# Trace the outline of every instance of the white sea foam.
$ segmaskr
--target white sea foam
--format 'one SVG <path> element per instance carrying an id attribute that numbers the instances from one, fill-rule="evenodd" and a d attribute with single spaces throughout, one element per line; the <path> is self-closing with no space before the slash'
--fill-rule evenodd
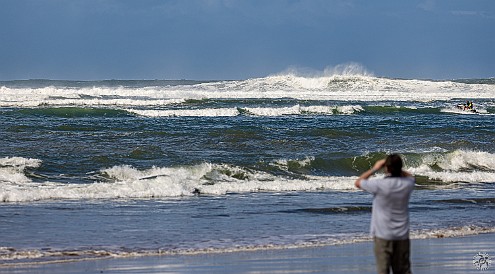
<path id="1" fill-rule="evenodd" d="M 461 182 L 474 183 L 491 182 L 495 182 L 495 173 L 491 172 L 482 172 L 478 171 L 468 172 L 454 172 L 456 173 L 448 172 L 425 171 L 416 173 L 415 174 L 426 176 L 431 179 L 435 180 L 439 180 L 445 182 Z"/>
<path id="2" fill-rule="evenodd" d="M 354 184 L 355 176 L 319 176 L 305 175 L 292 178 L 225 164 L 217 164 L 205 163 L 192 166 L 166 167 L 153 167 L 149 169 L 139 170 L 131 166 L 117 166 L 100 171 L 102 175 L 109 179 L 92 183 L 78 184 L 50 182 L 34 182 L 24 174 L 26 168 L 37 168 L 42 162 L 38 160 L 15 157 L 0 159 L 0 182 L 2 189 L 0 200 L 6 202 L 25 202 L 41 200 L 64 199 L 104 199 L 170 197 L 191 196 L 199 193 L 209 195 L 224 195 L 228 193 L 305 191 L 327 190 L 350 191 L 355 191 Z M 447 182 L 467 182 L 472 183 L 495 182 L 495 154 L 484 152 L 457 150 L 450 153 L 425 153 L 418 165 L 407 167 L 407 170 L 416 175 L 426 176 L 432 179 Z M 289 171 L 289 160 L 281 160 L 271 163 L 282 170 Z M 311 163 L 312 156 L 298 161 L 291 161 L 303 167 Z"/>
<path id="3" fill-rule="evenodd" d="M 316 158 L 312 156 L 308 156 L 301 160 L 295 160 L 281 159 L 274 161 L 271 163 L 269 164 L 276 166 L 281 169 L 287 171 L 288 171 L 289 167 L 289 162 L 295 162 L 300 167 L 305 167 L 310 165 L 315 159 Z"/>
<path id="4" fill-rule="evenodd" d="M 288 107 L 273 107 L 269 108 L 263 107 L 213 108 L 187 109 L 170 109 L 166 110 L 144 109 L 124 109 L 128 112 L 147 117 L 182 117 L 186 116 L 193 117 L 218 117 L 235 116 L 243 114 L 258 116 L 269 116 L 273 117 L 277 116 L 294 115 L 327 115 L 342 114 L 349 115 L 364 111 L 362 107 L 358 105 L 338 106 L 307 106 L 295 105 Z"/>
<path id="5" fill-rule="evenodd" d="M 235 243 L 227 241 L 206 241 L 194 246 L 178 246 L 167 248 L 143 249 L 136 248 L 132 249 L 118 249 L 101 247 L 97 249 L 88 248 L 67 250 L 49 249 L 44 250 L 38 249 L 17 249 L 10 247 L 0 247 L 0 266 L 15 266 L 44 263 L 49 262 L 65 262 L 106 258 L 116 258 L 149 256 L 168 255 L 179 255 L 212 254 L 250 251 L 288 249 L 310 247 L 318 247 L 349 244 L 371 241 L 371 237 L 364 233 L 344 233 L 335 235 L 330 234 L 326 235 L 316 235 L 312 234 L 304 235 L 286 236 L 282 235 L 278 236 L 267 237 L 248 243 Z M 421 239 L 444 238 L 462 237 L 482 234 L 487 233 L 495 233 L 495 227 L 472 226 L 453 227 L 418 230 L 412 230 L 410 234 L 410 239 Z M 25 260 L 25 262 L 18 263 L 19 260 Z"/>
<path id="6" fill-rule="evenodd" d="M 495 227 L 484 227 L 473 225 L 468 226 L 444 228 L 431 229 L 415 230 L 411 231 L 410 237 L 413 239 L 420 239 L 441 238 L 447 238 L 468 236 L 472 235 L 476 235 L 486 233 L 495 233 Z"/>
<path id="7" fill-rule="evenodd" d="M 219 117 L 236 116 L 240 114 L 237 108 L 209 108 L 205 109 L 181 109 L 159 110 L 144 110 L 130 109 L 126 109 L 126 111 L 142 116 L 149 117 L 180 117 L 184 116 L 189 117 Z"/>
<path id="8" fill-rule="evenodd" d="M 3 167 L 12 167 L 20 170 L 24 170 L 27 167 L 37 168 L 41 165 L 42 161 L 38 159 L 27 158 L 19 157 L 6 157 L 4 158 L 0 158 L 0 168 Z"/>
<path id="9" fill-rule="evenodd" d="M 422 157 L 420 165 L 411 168 L 408 170 L 417 175 L 423 175 L 436 180 L 440 180 L 444 182 L 467 182 L 471 183 L 490 182 L 495 182 L 495 154 L 479 151 L 456 150 L 449 153 L 428 153 Z M 439 168 L 442 170 L 437 170 Z"/>
<path id="10" fill-rule="evenodd" d="M 253 171 L 234 166 L 205 163 L 193 166 L 175 167 L 155 167 L 145 170 L 139 170 L 130 166 L 117 166 L 101 171 L 102 175 L 108 177 L 109 181 L 103 181 L 85 184 L 69 184 L 50 182 L 37 183 L 30 180 L 20 172 L 14 173 L 5 172 L 2 176 L 10 178 L 1 183 L 3 190 L 0 194 L 0 201 L 9 202 L 25 202 L 41 200 L 64 199 L 103 199 L 136 198 L 169 197 L 191 196 L 199 193 L 209 195 L 223 195 L 227 193 L 264 192 L 299 191 L 306 191 L 327 189 L 342 190 L 355 190 L 352 183 L 356 178 L 350 177 L 307 176 L 303 179 L 292 179 L 273 175 L 260 171 Z"/>
<path id="11" fill-rule="evenodd" d="M 4 182 L 7 183 L 23 183 L 30 182 L 30 179 L 25 176 L 24 171 L 27 168 L 38 168 L 41 164 L 41 160 L 35 159 L 30 159 L 19 157 L 7 157 L 5 158 L 0 158 L 0 184 Z"/>
<path id="12" fill-rule="evenodd" d="M 119 166 L 103 171 L 121 182 L 125 182 L 133 184 L 137 181 L 143 181 L 150 183 L 174 185 L 182 191 L 173 193 L 168 190 L 165 196 L 191 195 L 196 190 L 203 194 L 208 194 L 219 195 L 233 192 L 237 193 L 263 191 L 302 191 L 322 189 L 330 189 L 345 190 L 354 189 L 351 183 L 356 178 L 348 177 L 308 176 L 304 179 L 293 179 L 272 175 L 267 172 L 247 170 L 236 166 L 205 163 L 198 165 L 189 167 L 167 168 L 154 168 L 143 171 L 138 171 L 128 166 Z"/>
<path id="13" fill-rule="evenodd" d="M 352 105 L 350 106 L 341 106 L 337 107 L 337 112 L 344 114 L 352 114 L 358 112 L 364 111 L 364 110 L 361 106 L 357 105 Z"/>
<path id="14" fill-rule="evenodd" d="M 345 73 L 344 69 L 340 74 L 323 74 L 316 76 L 299 76 L 292 73 L 238 81 L 229 81 L 211 82 L 194 85 L 138 87 L 92 87 L 70 88 L 59 87 L 25 88 L 0 87 L 0 107 L 76 106 L 148 106 L 152 107 L 184 102 L 189 99 L 215 99 L 224 98 L 228 99 L 251 98 L 290 98 L 306 100 L 370 101 L 380 101 L 384 100 L 399 101 L 432 101 L 458 99 L 492 99 L 495 93 L 495 85 L 481 84 L 468 84 L 446 81 L 403 80 L 380 78 L 362 74 Z"/>
<path id="15" fill-rule="evenodd" d="M 245 108 L 249 113 L 254 115 L 261 116 L 274 116 L 287 115 L 291 115 L 300 114 L 301 112 L 301 108 L 299 105 L 295 105 L 297 106 L 278 108 Z"/>
<path id="16" fill-rule="evenodd" d="M 312 77 L 298 76 L 290 73 L 283 75 L 278 75 L 261 78 L 250 79 L 243 81 L 230 81 L 215 83 L 207 83 L 196 86 L 196 88 L 203 90 L 205 98 L 292 98 L 308 100 L 330 100 L 353 101 L 380 101 L 384 100 L 403 101 L 419 101 L 450 100 L 454 98 L 466 98 L 471 99 L 492 98 L 495 91 L 494 85 L 474 84 L 465 84 L 447 81 L 441 82 L 417 80 L 403 80 L 380 78 L 364 75 L 327 75 Z"/>
<path id="17" fill-rule="evenodd" d="M 477 107 L 476 110 L 476 112 L 468 111 L 463 110 L 456 107 L 445 107 L 447 108 L 443 108 L 439 111 L 446 113 L 451 113 L 467 115 L 486 115 L 490 113 L 485 109 Z"/>

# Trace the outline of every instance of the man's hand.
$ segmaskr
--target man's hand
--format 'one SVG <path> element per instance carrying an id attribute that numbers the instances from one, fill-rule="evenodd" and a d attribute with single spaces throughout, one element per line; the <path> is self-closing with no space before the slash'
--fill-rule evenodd
<path id="1" fill-rule="evenodd" d="M 385 166 L 385 163 L 386 159 L 380 159 L 382 160 L 378 160 L 374 165 L 372 169 L 366 171 L 362 174 L 360 176 L 355 182 L 355 186 L 358 188 L 361 188 L 361 180 L 366 179 L 367 179 L 375 172 L 381 169 Z"/>
<path id="2" fill-rule="evenodd" d="M 373 168 L 376 172 L 377 171 L 381 169 L 385 166 L 386 159 L 382 159 L 380 160 L 379 160 L 374 164 Z"/>

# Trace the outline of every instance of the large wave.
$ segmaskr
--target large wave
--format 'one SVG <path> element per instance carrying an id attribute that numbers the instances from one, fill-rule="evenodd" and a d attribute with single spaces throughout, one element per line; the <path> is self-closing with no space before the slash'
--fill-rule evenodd
<path id="1" fill-rule="evenodd" d="M 54 106 L 115 107 L 154 107 L 182 103 L 191 99 L 228 99 L 251 98 L 263 99 L 270 98 L 291 98 L 299 100 L 373 101 L 429 101 L 459 99 L 492 99 L 495 92 L 495 85 L 489 84 L 447 81 L 410 80 L 382 78 L 372 76 L 364 72 L 355 72 L 351 69 L 342 68 L 336 72 L 311 75 L 302 75 L 292 72 L 288 72 L 261 78 L 233 81 L 224 81 L 157 86 L 155 82 L 151 82 L 149 86 L 143 85 L 126 85 L 124 80 L 120 86 L 94 85 L 80 85 L 76 87 L 59 85 L 25 86 L 5 85 L 0 87 L 0 107 L 21 107 L 26 108 Z"/>
<path id="2" fill-rule="evenodd" d="M 431 179 L 449 183 L 457 182 L 480 183 L 486 182 L 491 183 L 495 183 L 495 154 L 479 151 L 455 150 L 455 151 L 444 153 L 429 153 L 422 156 L 419 162 L 415 166 L 410 168 L 410 171 L 417 175 L 426 176 Z"/>
<path id="3" fill-rule="evenodd" d="M 130 198 L 153 198 L 190 196 L 199 194 L 214 195 L 222 195 L 229 193 L 261 192 L 270 191 L 276 192 L 293 191 L 306 191 L 326 189 L 345 190 L 353 189 L 352 182 L 353 178 L 333 176 L 299 176 L 298 178 L 274 175 L 263 171 L 224 164 L 203 163 L 191 166 L 167 167 L 154 167 L 144 170 L 139 170 L 131 166 L 117 166 L 99 171 L 100 181 L 84 184 L 49 182 L 34 182 L 24 175 L 24 168 L 15 169 L 12 165 L 0 168 L 0 176 L 2 188 L 0 195 L 0 201 L 7 202 L 25 202 L 41 200 L 66 199 L 107 199 Z M 24 158 L 18 158 L 20 162 Z M 39 164 L 39 160 L 34 160 Z"/>
<path id="4" fill-rule="evenodd" d="M 27 202 L 41 200 L 66 199 L 110 199 L 159 198 L 189 196 L 201 194 L 208 195 L 224 195 L 230 193 L 304 191 L 355 191 L 354 182 L 356 175 L 370 167 L 378 159 L 384 156 L 384 152 L 356 157 L 328 160 L 312 156 L 301 159 L 282 159 L 265 164 L 255 168 L 223 164 L 205 163 L 188 166 L 166 167 L 153 167 L 141 170 L 131 166 L 116 166 L 98 171 L 96 182 L 81 184 L 75 183 L 35 182 L 31 179 L 36 175 L 26 173 L 28 169 L 36 169 L 41 164 L 40 160 L 17 157 L 0 159 L 0 183 L 2 187 L 0 202 Z M 406 169 L 417 176 L 429 178 L 425 180 L 418 180 L 418 184 L 425 184 L 431 187 L 445 187 L 453 184 L 474 183 L 495 183 L 495 154 L 486 152 L 457 150 L 450 152 L 405 154 Z M 344 170 L 346 174 L 356 174 L 344 176 L 315 175 L 315 171 L 328 174 L 337 173 L 335 169 Z"/>

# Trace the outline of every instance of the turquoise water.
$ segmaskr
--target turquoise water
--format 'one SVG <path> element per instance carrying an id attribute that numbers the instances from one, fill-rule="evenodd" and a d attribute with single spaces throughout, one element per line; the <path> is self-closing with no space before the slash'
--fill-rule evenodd
<path id="1" fill-rule="evenodd" d="M 492 78 L 451 81 L 400 80 L 355 75 L 312 78 L 287 75 L 240 81 L 60 81 L 38 80 L 0 82 L 0 197 L 2 210 L 0 216 L 0 262 L 5 265 L 110 256 L 210 252 L 348 243 L 367 239 L 372 196 L 354 189 L 353 182 L 359 174 L 388 153 L 399 152 L 404 156 L 406 168 L 417 176 L 417 186 L 411 201 L 412 237 L 457 236 L 495 230 L 493 215 L 495 179 L 495 86 Z M 455 105 L 474 100 L 476 113 L 460 111 Z"/>

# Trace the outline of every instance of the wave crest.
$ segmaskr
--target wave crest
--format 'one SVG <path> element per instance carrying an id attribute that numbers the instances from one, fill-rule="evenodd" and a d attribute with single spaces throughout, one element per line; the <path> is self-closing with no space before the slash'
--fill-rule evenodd
<path id="1" fill-rule="evenodd" d="M 302 73 L 296 70 L 289 70 L 282 73 L 265 77 L 234 81 L 198 82 L 169 85 L 158 85 L 154 82 L 150 82 L 149 86 L 143 85 L 125 85 L 126 81 L 122 81 L 122 86 L 97 85 L 93 82 L 73 87 L 68 83 L 52 86 L 34 85 L 34 87 L 18 86 L 0 86 L 0 107 L 15 107 L 28 108 L 57 106 L 112 107 L 155 107 L 159 106 L 184 103 L 188 100 L 254 98 L 258 99 L 275 98 L 291 98 L 301 100 L 373 101 L 431 101 L 461 99 L 492 99 L 495 91 L 495 85 L 481 82 L 462 82 L 394 79 L 375 77 L 360 65 L 351 63 L 326 69 L 322 72 Z"/>
<path id="2" fill-rule="evenodd" d="M 228 193 L 304 191 L 312 191 L 324 189 L 345 190 L 353 190 L 353 177 L 323 176 L 296 176 L 276 175 L 264 171 L 224 164 L 203 163 L 191 166 L 169 167 L 154 167 L 144 170 L 139 170 L 131 166 L 117 166 L 99 171 L 105 179 L 98 182 L 82 184 L 70 184 L 51 182 L 35 183 L 20 172 L 14 174 L 4 173 L 4 176 L 10 176 L 9 181 L 0 182 L 4 190 L 1 194 L 0 200 L 4 202 L 25 202 L 41 200 L 66 199 L 120 199 L 173 197 L 190 196 L 199 194 L 212 195 L 224 195 Z"/>
<path id="3" fill-rule="evenodd" d="M 427 176 L 428 178 L 445 182 L 467 182 L 472 183 L 491 182 L 495 182 L 495 154 L 479 151 L 456 150 L 448 153 L 430 153 L 422 156 L 419 162 L 408 170 L 417 175 Z"/>
<path id="4" fill-rule="evenodd" d="M 166 110 L 142 109 L 126 109 L 127 112 L 147 117 L 229 117 L 243 115 L 271 117 L 291 115 L 350 115 L 364 111 L 364 108 L 359 105 L 328 106 L 320 105 L 308 106 L 294 105 L 293 106 L 283 107 L 243 107 L 221 108 L 210 108 L 188 109 L 170 109 Z"/>
<path id="5" fill-rule="evenodd" d="M 16 157 L 0 159 L 0 182 L 2 189 L 0 200 L 4 202 L 27 202 L 41 200 L 66 199 L 120 199 L 177 197 L 199 195 L 224 195 L 230 193 L 308 191 L 334 190 L 339 191 L 356 191 L 353 183 L 360 171 L 368 169 L 375 161 L 384 157 L 385 153 L 378 152 L 356 157 L 326 159 L 312 156 L 299 159 L 282 159 L 266 163 L 258 163 L 256 168 L 244 167 L 227 164 L 204 163 L 195 165 L 171 167 L 153 167 L 142 170 L 127 165 L 116 166 L 99 171 L 98 181 L 91 183 L 80 183 L 34 182 L 30 179 L 32 174 L 26 173 L 26 169 L 37 168 L 41 164 L 41 160 Z M 419 185 L 425 184 L 434 187 L 445 187 L 445 183 L 454 184 L 461 182 L 474 183 L 495 182 L 495 154 L 479 151 L 456 150 L 451 152 L 435 152 L 405 155 L 405 169 L 417 176 Z M 426 182 L 422 177 L 429 178 Z"/>
<path id="6" fill-rule="evenodd" d="M 42 162 L 41 160 L 29 158 L 17 157 L 6 157 L 4 158 L 0 158 L 0 183 L 4 182 L 7 183 L 24 183 L 32 181 L 23 173 L 28 168 L 36 168 L 40 166 Z"/>

